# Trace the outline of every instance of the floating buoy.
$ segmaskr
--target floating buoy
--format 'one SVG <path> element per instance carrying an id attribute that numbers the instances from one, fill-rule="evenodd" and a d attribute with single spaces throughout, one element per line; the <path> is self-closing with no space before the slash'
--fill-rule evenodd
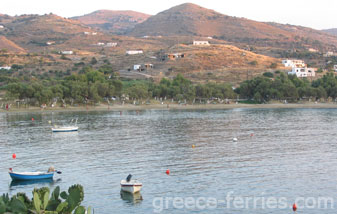
<path id="1" fill-rule="evenodd" d="M 167 176 L 168 175 L 170 174 L 170 170 L 168 168 L 166 171 Z"/>
<path id="2" fill-rule="evenodd" d="M 30 119 L 33 121 L 34 121 L 34 118 Z"/>
<path id="3" fill-rule="evenodd" d="M 48 121 L 49 124 L 51 124 L 51 121 Z"/>
<path id="4" fill-rule="evenodd" d="M 233 142 L 237 142 L 238 139 L 237 138 L 233 138 Z"/>
<path id="5" fill-rule="evenodd" d="M 294 202 L 293 207 L 293 211 L 296 212 L 297 208 L 296 204 Z"/>
<path id="6" fill-rule="evenodd" d="M 14 152 L 12 155 L 13 160 L 14 159 L 16 159 L 16 154 Z"/>
<path id="7" fill-rule="evenodd" d="M 253 137 L 254 135 L 254 133 L 251 133 L 250 136 Z"/>
<path id="8" fill-rule="evenodd" d="M 120 111 L 120 115 L 122 115 L 122 111 Z"/>
<path id="9" fill-rule="evenodd" d="M 195 148 L 195 145 L 193 143 L 192 148 Z"/>

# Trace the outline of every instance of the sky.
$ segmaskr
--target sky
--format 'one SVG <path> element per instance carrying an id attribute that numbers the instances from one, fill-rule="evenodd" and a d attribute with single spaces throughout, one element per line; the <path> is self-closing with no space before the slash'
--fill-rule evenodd
<path id="1" fill-rule="evenodd" d="M 68 17 L 78 16 L 90 13 L 96 10 L 104 9 L 111 10 L 132 10 L 153 15 L 177 5 L 189 2 L 197 4 L 201 6 L 227 15 L 246 18 L 258 21 L 278 22 L 284 24 L 300 25 L 320 30 L 321 29 L 337 28 L 337 0 L 191 0 L 187 1 L 181 0 L 169 0 L 165 1 L 157 0 L 96 0 L 92 1 L 86 0 L 1 0 L 0 13 L 7 14 L 12 16 L 26 14 L 41 14 L 53 13 L 60 16 Z"/>

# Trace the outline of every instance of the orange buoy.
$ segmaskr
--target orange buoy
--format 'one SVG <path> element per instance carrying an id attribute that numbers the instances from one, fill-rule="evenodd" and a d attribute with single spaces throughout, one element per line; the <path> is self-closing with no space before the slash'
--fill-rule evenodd
<path id="1" fill-rule="evenodd" d="M 167 176 L 168 175 L 170 174 L 170 170 L 168 168 L 166 171 Z"/>
<path id="2" fill-rule="evenodd" d="M 193 143 L 192 148 L 195 148 L 195 145 Z"/>
<path id="3" fill-rule="evenodd" d="M 293 207 L 293 211 L 296 212 L 297 208 L 296 204 L 294 202 Z"/>
<path id="4" fill-rule="evenodd" d="M 16 154 L 14 152 L 12 155 L 13 160 L 14 159 L 16 159 Z"/>

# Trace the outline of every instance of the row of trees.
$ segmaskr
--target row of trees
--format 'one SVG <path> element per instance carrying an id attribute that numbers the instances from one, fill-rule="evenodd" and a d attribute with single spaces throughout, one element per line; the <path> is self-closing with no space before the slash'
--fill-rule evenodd
<path id="1" fill-rule="evenodd" d="M 335 99 L 337 96 L 337 79 L 333 73 L 329 73 L 325 75 L 321 78 L 315 81 L 310 82 L 306 79 L 300 79 L 293 75 L 287 75 L 283 73 L 279 73 L 281 74 L 274 79 L 263 77 L 257 77 L 251 80 L 246 81 L 242 82 L 237 90 L 236 88 L 236 93 L 240 94 L 240 97 L 254 100 L 259 102 L 263 102 L 271 100 L 281 100 L 285 99 L 292 100 L 296 100 L 300 98 L 312 98 L 317 99 L 330 97 Z"/>
<path id="2" fill-rule="evenodd" d="M 296 100 L 300 98 L 312 98 L 317 99 L 330 97 L 337 98 L 337 80 L 333 73 L 329 73 L 322 78 L 310 83 L 307 79 L 300 79 L 295 76 L 289 76 L 283 73 L 278 74 L 275 78 L 271 78 L 267 75 L 257 77 L 253 79 L 242 82 L 238 88 L 233 90 L 232 85 L 224 83 L 217 83 L 195 84 L 181 75 L 177 75 L 173 80 L 163 78 L 159 84 L 146 80 L 126 80 L 122 81 L 118 78 L 108 68 L 104 67 L 97 70 L 88 67 L 78 74 L 73 74 L 62 78 L 40 79 L 29 79 L 24 81 L 6 76 L 0 76 L 0 82 L 7 91 L 7 98 L 12 99 L 28 99 L 39 102 L 39 104 L 48 103 L 55 99 L 70 100 L 77 103 L 84 103 L 89 100 L 98 102 L 108 98 L 125 96 L 131 99 L 150 99 L 155 97 L 159 97 L 178 100 L 184 100 L 191 101 L 197 98 L 202 99 L 216 98 L 225 99 L 231 99 L 239 97 L 245 99 L 254 100 L 257 102 L 266 102 L 270 100 Z"/>

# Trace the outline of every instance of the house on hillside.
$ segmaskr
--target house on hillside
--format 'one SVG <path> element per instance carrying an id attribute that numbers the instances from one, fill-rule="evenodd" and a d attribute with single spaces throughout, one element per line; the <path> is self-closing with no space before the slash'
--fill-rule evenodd
<path id="1" fill-rule="evenodd" d="M 166 54 L 163 58 L 162 60 L 168 59 L 167 58 L 172 60 L 175 59 L 180 58 L 184 58 L 185 56 L 185 54 L 183 53 L 174 53 L 170 54 Z"/>
<path id="2" fill-rule="evenodd" d="M 10 70 L 12 68 L 9 66 L 2 66 L 4 67 L 0 67 L 0 70 Z"/>
<path id="3" fill-rule="evenodd" d="M 137 64 L 139 65 L 134 65 L 133 68 L 133 70 L 139 70 L 140 72 L 141 68 L 141 65 Z"/>
<path id="4" fill-rule="evenodd" d="M 104 46 L 106 44 L 102 42 L 98 42 L 97 45 L 98 46 Z"/>
<path id="5" fill-rule="evenodd" d="M 208 41 L 193 41 L 193 45 L 207 45 L 205 46 L 210 45 Z"/>
<path id="6" fill-rule="evenodd" d="M 318 51 L 318 50 L 313 48 L 309 48 L 308 51 L 312 53 L 317 53 Z"/>
<path id="7" fill-rule="evenodd" d="M 286 67 L 293 67 L 291 68 L 296 67 L 301 68 L 302 66 L 302 68 L 306 67 L 306 65 L 303 60 L 299 60 L 293 59 L 292 60 L 288 59 L 284 59 L 283 61 L 282 59 L 282 64 Z"/>
<path id="8" fill-rule="evenodd" d="M 49 41 L 45 43 L 48 45 L 49 46 L 55 44 L 55 41 Z"/>
<path id="9" fill-rule="evenodd" d="M 291 72 L 288 72 L 288 75 L 295 75 L 300 78 L 307 77 L 314 77 L 315 75 L 316 68 L 315 70 L 315 68 L 299 67 L 293 67 Z"/>
<path id="10" fill-rule="evenodd" d="M 331 51 L 327 52 L 324 54 L 322 55 L 325 57 L 329 57 L 334 56 L 334 52 L 329 52 Z"/>
<path id="11" fill-rule="evenodd" d="M 0 29 L 3 29 L 5 27 L 2 25 L 0 25 Z"/>
<path id="12" fill-rule="evenodd" d="M 145 69 L 150 69 L 154 67 L 154 65 L 152 64 L 146 63 L 148 64 L 144 64 Z"/>
<path id="13" fill-rule="evenodd" d="M 107 47 L 116 47 L 117 45 L 117 43 L 109 42 L 111 43 L 107 43 L 106 46 Z"/>
<path id="14" fill-rule="evenodd" d="M 143 54 L 143 51 L 141 50 L 128 50 L 130 51 L 126 51 L 126 55 L 130 55 Z"/>
<path id="15" fill-rule="evenodd" d="M 337 65 L 334 65 L 334 71 L 337 72 Z"/>
<path id="16" fill-rule="evenodd" d="M 73 53 L 73 51 L 61 51 L 60 53 L 64 55 L 72 55 Z"/>

